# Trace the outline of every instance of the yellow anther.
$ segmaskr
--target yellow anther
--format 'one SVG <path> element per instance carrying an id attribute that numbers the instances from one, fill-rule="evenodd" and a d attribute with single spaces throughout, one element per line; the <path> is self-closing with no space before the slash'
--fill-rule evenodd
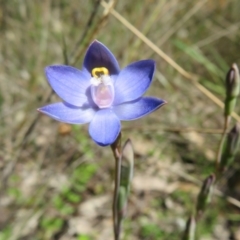
<path id="1" fill-rule="evenodd" d="M 94 68 L 92 71 L 92 76 L 96 78 L 102 77 L 100 76 L 102 75 L 109 75 L 109 73 L 108 69 L 104 67 L 99 67 L 101 68 Z"/>

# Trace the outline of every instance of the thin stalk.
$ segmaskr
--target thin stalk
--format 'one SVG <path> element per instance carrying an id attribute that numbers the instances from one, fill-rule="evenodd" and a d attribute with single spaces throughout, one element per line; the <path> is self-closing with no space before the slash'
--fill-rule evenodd
<path id="1" fill-rule="evenodd" d="M 119 240 L 120 234 L 120 226 L 118 216 L 118 210 L 117 206 L 118 200 L 118 196 L 120 183 L 121 167 L 121 157 L 115 159 L 115 178 L 114 189 L 113 204 L 112 208 L 113 214 L 114 234 L 114 238 L 115 240 Z"/>
<path id="2" fill-rule="evenodd" d="M 229 115 L 227 116 L 225 116 L 224 120 L 224 124 L 223 131 L 220 142 L 217 153 L 216 164 L 216 176 L 218 179 L 219 173 L 219 166 L 221 159 L 222 152 L 224 144 L 226 138 L 229 125 L 231 120 L 231 116 Z"/>
<path id="3" fill-rule="evenodd" d="M 116 140 L 111 146 L 115 160 L 115 173 L 114 184 L 113 203 L 112 207 L 113 219 L 114 240 L 119 240 L 120 236 L 120 225 L 118 215 L 118 199 L 120 183 L 121 171 L 122 152 L 121 145 L 121 131 L 120 133 Z"/>

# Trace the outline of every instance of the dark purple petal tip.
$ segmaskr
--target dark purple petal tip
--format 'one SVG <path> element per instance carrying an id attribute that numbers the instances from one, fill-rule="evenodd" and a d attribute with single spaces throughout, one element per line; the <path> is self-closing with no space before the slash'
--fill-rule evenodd
<path id="1" fill-rule="evenodd" d="M 106 46 L 99 42 L 100 41 L 94 40 L 90 45 L 86 53 L 83 64 L 83 67 L 87 69 L 90 74 L 94 68 L 103 67 L 107 68 L 109 70 L 110 74 L 111 75 L 115 75 L 119 73 L 120 69 L 117 61 L 115 57 L 112 53 Z"/>

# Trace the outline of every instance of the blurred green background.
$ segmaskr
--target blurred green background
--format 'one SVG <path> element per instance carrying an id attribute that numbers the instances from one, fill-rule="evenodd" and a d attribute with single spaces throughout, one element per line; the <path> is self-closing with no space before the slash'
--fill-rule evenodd
<path id="1" fill-rule="evenodd" d="M 157 62 L 157 68 L 152 85 L 147 94 L 167 100 L 168 104 L 158 111 L 143 119 L 132 122 L 123 122 L 123 139 L 131 138 L 135 151 L 135 173 L 123 235 L 123 240 L 171 240 L 179 239 L 185 227 L 185 223 L 194 206 L 199 189 L 199 183 L 213 171 L 217 148 L 223 123 L 223 111 L 194 84 L 195 79 L 223 102 L 225 97 L 224 82 L 226 73 L 233 62 L 240 64 L 240 0 L 129 0 L 109 1 L 113 8 L 126 22 L 121 22 L 97 0 L 0 0 L 0 7 L 0 146 L 0 240 L 72 240 L 113 239 L 111 214 L 114 162 L 110 148 L 102 148 L 93 143 L 88 135 L 87 126 L 71 126 L 60 123 L 38 113 L 37 108 L 59 100 L 51 91 L 44 74 L 44 67 L 54 64 L 69 64 L 81 69 L 83 58 L 87 47 L 95 38 L 104 43 L 116 56 L 122 68 L 134 61 L 151 58 Z M 238 228 L 240 221 L 239 209 L 225 199 L 228 195 L 240 200 L 240 186 L 238 158 L 235 163 L 218 184 L 223 196 L 213 196 L 212 202 L 197 229 L 198 240 L 215 240 L 240 239 L 240 232 Z M 128 28 L 128 22 L 136 28 L 190 75 L 187 77 L 144 43 L 139 37 Z M 239 103 L 236 112 L 240 113 Z"/>

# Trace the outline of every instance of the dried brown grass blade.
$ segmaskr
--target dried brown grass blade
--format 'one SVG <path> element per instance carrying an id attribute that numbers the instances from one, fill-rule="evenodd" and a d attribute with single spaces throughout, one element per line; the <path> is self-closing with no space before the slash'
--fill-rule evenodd
<path id="1" fill-rule="evenodd" d="M 198 82 L 198 76 L 192 73 L 188 72 L 184 69 L 165 53 L 149 39 L 136 28 L 128 21 L 123 17 L 115 10 L 112 8 L 111 10 L 110 8 L 110 13 L 126 27 L 140 39 L 146 44 L 163 59 L 184 77 L 192 82 L 194 86 L 211 100 L 217 105 L 223 109 L 224 107 L 224 103 L 211 92 Z M 238 121 L 240 121 L 240 117 L 237 113 L 233 112 L 232 117 L 236 119 Z M 101 4 L 105 9 L 109 9 L 109 5 L 104 1 L 102 1 Z"/>

